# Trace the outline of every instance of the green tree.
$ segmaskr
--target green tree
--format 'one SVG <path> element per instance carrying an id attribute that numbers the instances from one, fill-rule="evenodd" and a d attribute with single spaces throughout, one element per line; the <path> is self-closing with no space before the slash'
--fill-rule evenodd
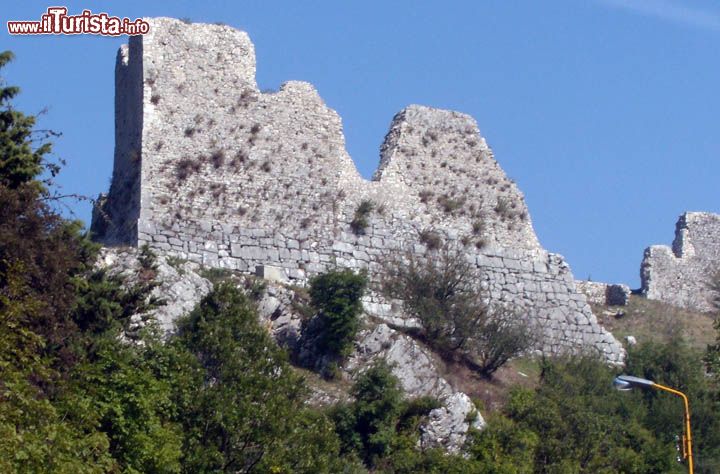
<path id="1" fill-rule="evenodd" d="M 432 409 L 436 408 L 440 405 L 435 399 L 424 397 L 408 401 L 404 400 L 398 379 L 392 373 L 391 369 L 384 360 L 379 360 L 358 377 L 351 391 L 355 402 L 335 406 L 330 412 L 342 444 L 342 452 L 350 456 L 358 456 L 370 467 L 383 472 L 412 472 L 429 461 L 417 448 L 420 423 Z"/>
<path id="2" fill-rule="evenodd" d="M 707 376 L 700 352 L 690 347 L 687 342 L 678 337 L 665 343 L 645 343 L 629 349 L 627 361 L 627 372 L 682 391 L 689 396 L 693 437 L 695 471 L 699 473 L 712 473 L 720 471 L 720 402 L 718 398 L 717 381 Z M 680 398 L 659 390 L 647 390 L 641 392 L 643 403 L 648 413 L 642 421 L 643 425 L 652 430 L 656 438 L 668 443 L 674 443 L 676 436 L 680 436 L 683 431 L 684 410 Z"/>
<path id="3" fill-rule="evenodd" d="M 63 389 L 63 384 L 45 353 L 45 340 L 29 328 L 29 323 L 43 308 L 42 302 L 36 299 L 33 291 L 28 288 L 21 265 L 16 262 L 2 275 L 4 285 L 0 293 L 0 472 L 18 472 L 96 473 L 109 471 L 115 464 L 108 452 L 109 443 L 106 435 L 96 429 L 99 421 L 83 400 Z"/>
<path id="4" fill-rule="evenodd" d="M 360 436 L 363 448 L 362 453 L 367 462 L 372 465 L 377 459 L 386 455 L 389 451 L 395 432 L 396 426 L 402 407 L 402 392 L 400 388 L 398 379 L 393 375 L 389 366 L 383 362 L 378 362 L 359 377 L 352 390 L 352 394 L 356 400 L 354 407 L 355 430 Z"/>
<path id="5" fill-rule="evenodd" d="M 180 423 L 176 421 L 176 409 L 174 405 L 171 379 L 179 374 L 167 371 L 167 351 L 173 347 L 164 347 L 161 341 L 146 335 L 140 345 L 131 345 L 120 340 L 116 332 L 110 332 L 94 338 L 92 360 L 81 365 L 74 371 L 76 395 L 83 398 L 99 419 L 99 427 L 110 439 L 110 452 L 125 473 L 169 473 L 180 472 L 180 462 L 183 437 Z"/>
<path id="6" fill-rule="evenodd" d="M 180 390 L 177 398 L 186 439 L 184 447 L 183 470 L 187 472 L 316 472 L 318 466 L 331 466 L 337 456 L 338 443 L 327 437 L 328 425 L 309 414 L 303 409 L 306 390 L 302 381 L 290 368 L 286 355 L 259 324 L 256 310 L 247 297 L 230 283 L 223 283 L 210 293 L 189 316 L 179 322 L 179 335 L 175 344 L 179 344 L 194 356 L 195 362 L 189 362 L 185 386 L 190 388 Z M 293 452 L 290 448 L 312 438 L 301 427 L 315 426 L 316 442 L 329 451 L 320 454 L 317 449 L 306 445 L 302 451 Z"/>
<path id="7" fill-rule="evenodd" d="M 539 434 L 529 428 L 523 427 L 511 419 L 499 414 L 490 418 L 486 427 L 481 431 L 472 431 L 469 435 L 469 452 L 472 458 L 478 461 L 478 472 L 502 474 L 532 474 L 534 470 L 534 460 L 536 449 L 542 438 Z M 516 397 L 527 394 L 523 392 L 517 392 Z"/>
<path id="8" fill-rule="evenodd" d="M 0 77 L 0 185 L 11 189 L 15 189 L 24 184 L 33 182 L 44 170 L 43 159 L 50 152 L 52 147 L 49 142 L 43 143 L 35 148 L 33 141 L 33 135 L 38 135 L 34 130 L 36 120 L 34 116 L 26 115 L 12 107 L 11 102 L 21 90 L 15 86 L 7 86 L 4 80 Z M 14 57 L 10 51 L 0 52 L 0 69 L 7 65 Z M 33 186 L 38 190 L 42 189 L 39 182 L 35 181 Z M 52 171 L 57 169 L 52 167 Z"/>
<path id="9" fill-rule="evenodd" d="M 0 472 L 104 472 L 116 465 L 108 453 L 108 437 L 98 430 L 98 419 L 72 391 L 67 381 L 69 372 L 80 357 L 74 345 L 78 332 L 70 314 L 76 298 L 75 281 L 92 261 L 93 246 L 82 236 L 80 223 L 65 221 L 47 206 L 47 189 L 37 178 L 46 169 L 52 176 L 58 169 L 42 160 L 51 150 L 50 142 L 42 143 L 47 136 L 34 131 L 35 118 L 15 110 L 10 103 L 20 90 L 0 81 Z M 0 69 L 12 59 L 12 53 L 0 53 Z"/>
<path id="10" fill-rule="evenodd" d="M 337 406 L 332 413 L 345 453 L 356 453 L 370 466 L 375 465 L 379 459 L 388 455 L 396 434 L 396 429 L 403 407 L 402 391 L 399 387 L 399 381 L 392 373 L 390 367 L 383 361 L 379 361 L 359 376 L 351 391 L 356 401 L 352 404 Z"/>
<path id="11" fill-rule="evenodd" d="M 317 317 L 307 322 L 303 330 L 305 339 L 311 339 L 319 353 L 335 359 L 341 359 L 347 356 L 351 350 L 353 341 L 360 327 L 359 317 L 362 311 L 361 299 L 367 285 L 367 276 L 363 273 L 355 273 L 348 269 L 330 271 L 312 278 L 310 282 L 310 290 L 311 304 L 318 313 Z"/>
<path id="12" fill-rule="evenodd" d="M 553 473 L 628 473 L 683 472 L 683 467 L 674 461 L 674 444 L 657 437 L 654 432 L 643 425 L 647 412 L 640 393 L 620 393 L 610 386 L 615 372 L 601 361 L 585 357 L 564 360 L 544 361 L 540 386 L 535 390 L 515 389 L 503 413 L 510 421 L 494 419 L 486 431 L 476 436 L 469 452 L 489 468 L 488 472 L 524 472 L 511 469 L 514 460 L 516 466 L 526 465 L 528 459 L 532 458 L 532 472 Z"/>
<path id="13" fill-rule="evenodd" d="M 82 233 L 82 223 L 63 220 L 48 204 L 46 184 L 39 180 L 41 173 L 55 174 L 59 168 L 44 159 L 51 151 L 51 143 L 47 141 L 47 134 L 34 131 L 35 117 L 23 114 L 12 106 L 12 101 L 20 91 L 18 87 L 6 85 L 6 81 L 0 77 L 0 204 L 0 292 L 7 288 L 11 268 L 22 268 L 21 272 L 15 272 L 15 278 L 21 278 L 26 297 L 34 303 L 33 317 L 24 319 L 23 328 L 43 338 L 42 351 L 47 355 L 52 353 L 58 366 L 70 366 L 76 359 L 67 346 L 76 329 L 69 315 L 75 300 L 73 278 L 86 270 L 92 261 L 95 248 Z M 0 54 L 0 71 L 14 56 L 7 51 Z"/>
<path id="14" fill-rule="evenodd" d="M 713 274 L 708 284 L 708 288 L 710 291 L 710 302 L 714 312 L 714 328 L 716 332 L 716 339 L 715 343 L 708 346 L 704 359 L 708 370 L 714 377 L 717 383 L 720 383 L 720 271 Z"/>

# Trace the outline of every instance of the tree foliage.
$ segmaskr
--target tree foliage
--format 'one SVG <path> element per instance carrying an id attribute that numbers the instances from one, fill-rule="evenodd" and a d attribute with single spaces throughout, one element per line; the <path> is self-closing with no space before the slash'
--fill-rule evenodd
<path id="1" fill-rule="evenodd" d="M 195 472 L 215 471 L 250 472 L 262 463 L 267 464 L 278 454 L 281 438 L 290 431 L 289 421 L 302 406 L 304 392 L 300 379 L 291 373 L 285 355 L 258 323 L 256 312 L 247 298 L 230 283 L 221 285 L 201 302 L 197 309 L 179 324 L 179 341 L 197 360 L 193 376 L 201 378 L 191 385 L 196 388 L 190 395 L 186 409 L 189 413 L 184 429 L 189 434 L 185 448 L 187 463 Z"/>
<path id="2" fill-rule="evenodd" d="M 306 326 L 306 336 L 313 339 L 320 353 L 339 359 L 347 356 L 352 348 L 352 344 L 360 326 L 359 316 L 362 310 L 361 298 L 367 285 L 367 276 L 363 273 L 356 273 L 347 269 L 342 270 L 333 270 L 314 277 L 310 282 L 310 290 L 311 304 L 318 313 L 317 318 Z"/>
<path id="3" fill-rule="evenodd" d="M 0 185 L 7 188 L 15 189 L 30 182 L 37 191 L 44 188 L 35 180 L 44 169 L 44 158 L 52 149 L 50 142 L 44 142 L 38 146 L 34 146 L 34 139 L 36 118 L 30 115 L 26 115 L 14 109 L 11 102 L 21 90 L 15 86 L 6 86 L 5 81 L 0 78 Z M 0 52 L 0 69 L 7 65 L 14 57 L 10 51 Z"/>
<path id="4" fill-rule="evenodd" d="M 708 284 L 708 288 L 710 291 L 710 302 L 714 312 L 714 328 L 716 332 L 716 339 L 715 343 L 708 346 L 705 356 L 705 360 L 708 370 L 714 377 L 719 384 L 720 382 L 720 271 L 713 274 Z"/>
<path id="5" fill-rule="evenodd" d="M 398 378 L 393 375 L 390 367 L 381 359 L 359 376 L 351 391 L 355 401 L 350 404 L 336 406 L 331 413 L 342 444 L 342 450 L 346 455 L 357 456 L 369 466 L 385 472 L 402 472 L 401 465 L 408 467 L 422 462 L 422 457 L 416 448 L 418 441 L 418 422 L 440 404 L 432 398 L 421 398 L 410 401 L 404 401 Z"/>

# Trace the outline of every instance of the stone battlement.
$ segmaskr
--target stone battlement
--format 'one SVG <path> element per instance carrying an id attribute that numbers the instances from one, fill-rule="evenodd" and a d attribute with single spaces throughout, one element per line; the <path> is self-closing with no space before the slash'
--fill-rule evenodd
<path id="1" fill-rule="evenodd" d="M 286 82 L 277 92 L 261 93 L 256 85 L 254 47 L 246 34 L 226 26 L 183 23 L 174 19 L 152 18 L 150 34 L 133 38 L 119 51 L 116 69 L 116 148 L 112 185 L 94 212 L 93 228 L 98 239 L 108 245 L 147 243 L 161 252 L 214 267 L 253 272 L 256 266 L 277 266 L 298 282 L 334 266 L 367 269 L 371 277 L 379 274 L 388 258 L 402 250 L 422 254 L 445 242 L 459 249 L 485 274 L 482 284 L 495 302 L 505 302 L 531 312 L 545 332 L 544 351 L 558 352 L 595 348 L 613 363 L 622 360 L 624 353 L 619 343 L 598 324 L 562 257 L 544 251 L 536 238 L 524 198 L 516 184 L 505 175 L 470 115 L 413 105 L 396 114 L 381 149 L 380 164 L 372 180 L 362 179 L 346 150 L 340 116 L 326 105 L 312 85 L 301 82 Z"/>

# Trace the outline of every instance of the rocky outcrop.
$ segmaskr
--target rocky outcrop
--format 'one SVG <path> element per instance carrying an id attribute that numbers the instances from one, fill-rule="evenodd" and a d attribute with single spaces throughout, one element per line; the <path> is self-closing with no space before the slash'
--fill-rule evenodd
<path id="1" fill-rule="evenodd" d="M 426 447 L 442 447 L 451 452 L 458 452 L 464 443 L 467 431 L 471 428 L 480 429 L 486 424 L 467 394 L 454 390 L 438 371 L 438 362 L 432 352 L 410 337 L 395 330 L 384 324 L 380 324 L 375 327 L 361 332 L 358 338 L 355 352 L 344 368 L 352 373 L 361 372 L 363 368 L 371 365 L 374 360 L 381 358 L 388 363 L 399 380 L 404 391 L 411 398 L 423 396 L 431 396 L 441 401 L 442 406 L 431 411 L 428 422 L 422 425 L 421 446 Z"/>
<path id="2" fill-rule="evenodd" d="M 410 337 L 382 323 L 377 323 L 367 313 L 362 319 L 367 328 L 358 334 L 353 352 L 341 369 L 341 377 L 351 381 L 379 359 L 384 359 L 392 368 L 407 398 L 430 396 L 438 399 L 443 406 L 432 411 L 426 424 L 422 426 L 421 444 L 426 447 L 442 447 L 452 452 L 460 450 L 469 426 L 481 428 L 484 422 L 467 395 L 454 390 L 437 369 L 441 364 L 430 350 Z M 161 299 L 165 303 L 148 313 L 133 315 L 128 336 L 133 337 L 138 330 L 154 320 L 167 336 L 174 332 L 176 319 L 190 312 L 201 299 L 211 291 L 213 284 L 201 275 L 201 268 L 195 263 L 169 259 L 161 255 L 154 259 L 151 276 L 158 285 L 150 295 Z M 245 276 L 234 276 L 234 282 L 257 299 L 258 319 L 279 344 L 294 354 L 303 349 L 299 345 L 303 317 L 299 310 L 305 302 L 295 289 L 273 279 L 266 280 Z M 103 248 L 96 267 L 105 269 L 109 274 L 122 276 L 128 285 L 136 282 L 142 268 L 137 248 Z M 327 384 L 323 387 L 312 386 L 309 403 L 316 405 L 328 405 L 349 399 L 349 394 L 337 385 Z"/>
<path id="3" fill-rule="evenodd" d="M 159 285 L 152 290 L 151 296 L 163 302 L 160 306 L 147 313 L 132 316 L 132 329 L 138 329 L 152 318 L 163 332 L 167 334 L 174 332 L 176 319 L 190 312 L 201 299 L 211 291 L 212 285 L 209 281 L 199 275 L 199 265 L 195 263 L 170 259 L 171 264 L 165 256 L 156 256 L 152 271 L 154 280 Z M 96 267 L 107 271 L 111 275 L 120 275 L 129 285 L 135 282 L 142 266 L 138 257 L 138 251 L 134 248 L 102 248 Z"/>
<path id="4" fill-rule="evenodd" d="M 98 201 L 93 226 L 99 239 L 108 244 L 148 244 L 158 252 L 212 267 L 251 273 L 259 266 L 277 268 L 300 285 L 306 278 L 336 266 L 367 270 L 372 280 L 381 275 L 388 256 L 408 251 L 421 255 L 440 243 L 459 247 L 484 276 L 482 284 L 493 302 L 512 306 L 532 316 L 543 333 L 539 349 L 547 353 L 578 352 L 593 348 L 611 362 L 621 362 L 625 354 L 619 342 L 598 324 L 563 258 L 543 249 L 536 238 L 522 192 L 503 172 L 473 119 L 462 113 L 413 105 L 396 114 L 381 149 L 380 164 L 372 182 L 361 178 L 346 150 L 340 116 L 323 102 L 317 91 L 308 83 L 288 82 L 275 92 L 261 92 L 256 85 L 254 47 L 247 34 L 222 25 L 188 24 L 168 18 L 151 19 L 150 34 L 135 37 L 119 52 L 116 69 L 116 140 L 114 172 L 109 194 Z"/>
<path id="5" fill-rule="evenodd" d="M 713 309 L 710 303 L 712 294 L 708 287 L 712 277 L 720 268 L 720 215 L 701 212 L 687 212 L 679 217 L 676 225 L 675 236 L 672 246 L 654 245 L 645 250 L 641 268 L 642 293 L 649 299 L 657 300 L 680 307 L 702 311 L 709 311 Z"/>
<path id="6" fill-rule="evenodd" d="M 444 406 L 431 411 L 429 415 L 429 421 L 422 427 L 421 444 L 425 447 L 443 447 L 454 454 L 460 451 L 466 438 L 466 434 L 469 429 L 481 429 L 485 426 L 485 422 L 476 409 L 472 401 L 465 393 L 455 392 L 444 400 Z"/>

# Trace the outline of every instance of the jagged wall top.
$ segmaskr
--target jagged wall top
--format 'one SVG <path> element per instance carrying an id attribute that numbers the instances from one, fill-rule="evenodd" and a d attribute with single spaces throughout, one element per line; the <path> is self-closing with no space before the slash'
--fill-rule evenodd
<path id="1" fill-rule="evenodd" d="M 143 81 L 142 116 L 134 121 L 142 124 L 141 150 L 118 150 L 125 154 L 141 155 L 142 179 L 140 221 L 154 220 L 158 216 L 208 218 L 243 223 L 271 215 L 286 227 L 300 224 L 302 209 L 327 208 L 331 202 L 340 218 L 350 216 L 361 199 L 371 199 L 394 212 L 418 221 L 420 227 L 461 230 L 476 242 L 534 252 L 540 251 L 522 195 L 497 165 L 474 120 L 465 114 L 410 105 L 396 116 L 383 145 L 381 163 L 373 182 L 363 181 L 346 151 L 341 120 L 335 112 L 327 107 L 310 83 L 288 82 L 276 93 L 260 93 L 256 86 L 254 48 L 246 33 L 224 26 L 198 24 L 188 25 L 170 18 L 151 19 L 151 33 L 131 41 L 129 55 L 141 59 Z M 317 191 L 309 196 L 301 190 L 297 200 L 282 200 L 297 185 Z M 188 174 L 195 174 L 198 190 L 179 182 Z M 243 179 L 244 189 L 227 190 L 228 180 Z M 246 205 L 236 213 L 240 196 Z M 199 193 L 212 189 L 210 196 Z M 221 159 L 224 166 L 213 167 Z M 203 172 L 210 166 L 213 173 Z"/>

